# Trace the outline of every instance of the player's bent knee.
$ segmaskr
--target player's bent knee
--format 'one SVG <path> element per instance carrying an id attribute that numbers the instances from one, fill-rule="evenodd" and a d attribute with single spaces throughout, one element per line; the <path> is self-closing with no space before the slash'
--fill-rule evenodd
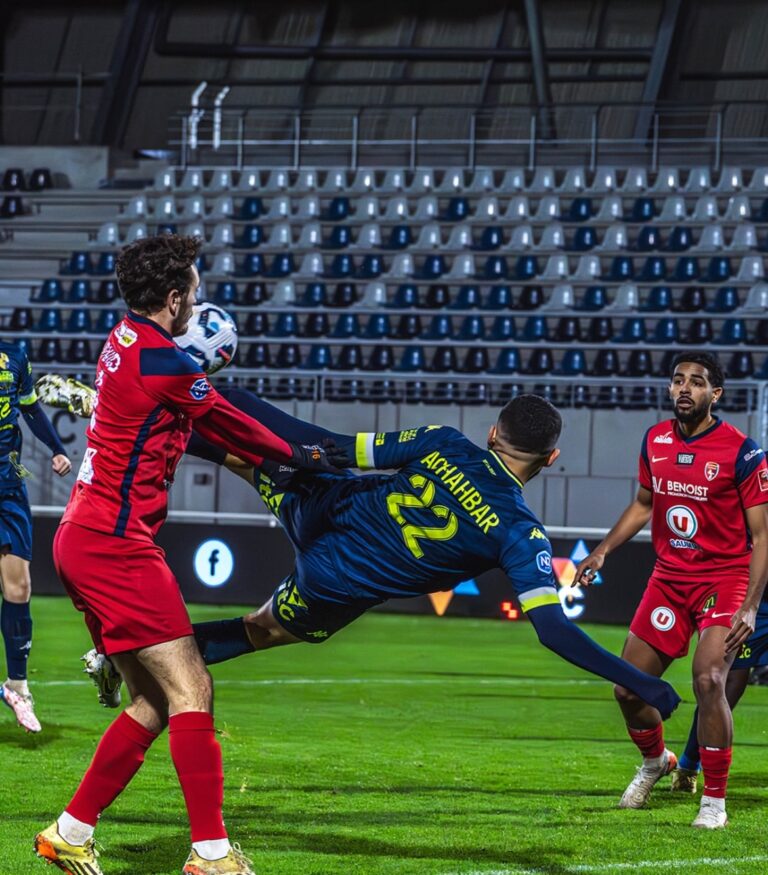
<path id="1" fill-rule="evenodd" d="M 697 700 L 700 700 L 714 697 L 719 698 L 725 695 L 725 683 L 727 675 L 718 670 L 704 670 L 695 674 L 693 681 L 694 690 Z"/>
<path id="2" fill-rule="evenodd" d="M 639 702 L 640 700 L 637 695 L 628 689 L 618 684 L 613 687 L 614 696 L 619 704 L 630 704 Z"/>

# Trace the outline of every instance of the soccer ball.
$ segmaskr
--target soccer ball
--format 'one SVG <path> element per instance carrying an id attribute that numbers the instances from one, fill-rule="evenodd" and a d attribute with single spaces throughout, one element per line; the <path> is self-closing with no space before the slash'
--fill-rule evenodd
<path id="1" fill-rule="evenodd" d="M 238 339 L 236 323 L 232 317 L 218 306 L 207 302 L 203 302 L 193 306 L 193 314 L 189 322 L 185 333 L 175 338 L 176 344 L 197 362 L 208 375 L 212 374 L 229 364 L 235 355 Z"/>

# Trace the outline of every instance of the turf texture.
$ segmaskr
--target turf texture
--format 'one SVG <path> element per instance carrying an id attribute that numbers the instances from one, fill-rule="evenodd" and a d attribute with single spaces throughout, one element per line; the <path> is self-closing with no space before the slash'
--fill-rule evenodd
<path id="1" fill-rule="evenodd" d="M 562 662 L 539 646 L 528 623 L 376 614 L 366 616 L 325 644 L 290 646 L 214 667 L 216 710 L 226 772 L 225 818 L 232 838 L 240 843 L 261 875 L 411 875 L 521 875 L 525 873 L 756 873 L 768 871 L 765 824 L 768 807 L 768 688 L 749 688 L 735 715 L 736 739 L 727 829 L 706 834 L 689 827 L 698 807 L 691 797 L 673 796 L 663 780 L 645 811 L 619 811 L 615 806 L 638 761 L 612 698 L 610 685 Z M 90 645 L 81 619 L 64 599 L 38 598 L 34 600 L 35 636 L 30 675 L 44 732 L 37 736 L 24 735 L 5 708 L 0 711 L 0 875 L 32 875 L 48 871 L 31 851 L 33 835 L 61 812 L 88 763 L 100 735 L 115 713 L 101 708 L 77 658 Z M 157 741 L 138 777 L 105 815 L 97 830 L 105 875 L 163 875 L 180 872 L 189 848 L 183 802 L 163 736 Z M 672 667 L 669 677 L 686 700 L 666 726 L 668 746 L 681 751 L 693 709 L 687 659 Z M 625 630 L 604 626 L 585 629 L 603 644 L 618 653 Z M 192 608 L 195 620 L 233 616 L 236 609 Z"/>

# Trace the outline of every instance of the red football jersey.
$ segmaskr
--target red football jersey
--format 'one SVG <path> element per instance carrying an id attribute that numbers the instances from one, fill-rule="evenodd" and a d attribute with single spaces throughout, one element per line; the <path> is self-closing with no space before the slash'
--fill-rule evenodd
<path id="1" fill-rule="evenodd" d="M 287 462 L 291 457 L 289 444 L 238 410 L 217 393 L 197 363 L 177 347 L 169 333 L 152 320 L 130 313 L 112 330 L 100 354 L 95 384 L 97 392 L 93 414 L 86 432 L 88 443 L 80 469 L 62 520 L 122 537 L 152 539 L 167 515 L 167 492 L 190 435 L 192 424 L 203 437 L 257 466 L 265 456 Z"/>
<path id="2" fill-rule="evenodd" d="M 679 581 L 705 581 L 731 571 L 743 574 L 748 570 L 751 550 L 750 534 L 746 524 L 745 509 L 768 502 L 768 468 L 764 451 L 732 425 L 718 419 L 712 427 L 691 438 L 684 437 L 675 420 L 667 420 L 651 427 L 644 437 L 639 462 L 639 483 L 654 494 L 651 522 L 653 543 L 657 558 L 655 573 L 663 579 Z"/>

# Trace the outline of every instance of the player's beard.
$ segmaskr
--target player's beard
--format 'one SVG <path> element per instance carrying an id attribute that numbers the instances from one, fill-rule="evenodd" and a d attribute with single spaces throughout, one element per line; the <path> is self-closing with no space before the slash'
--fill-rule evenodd
<path id="1" fill-rule="evenodd" d="M 690 407 L 682 409 L 678 406 L 679 399 L 674 404 L 674 413 L 677 420 L 682 424 L 688 425 L 701 423 L 709 415 L 709 402 L 704 399 L 697 405 L 692 402 Z"/>

